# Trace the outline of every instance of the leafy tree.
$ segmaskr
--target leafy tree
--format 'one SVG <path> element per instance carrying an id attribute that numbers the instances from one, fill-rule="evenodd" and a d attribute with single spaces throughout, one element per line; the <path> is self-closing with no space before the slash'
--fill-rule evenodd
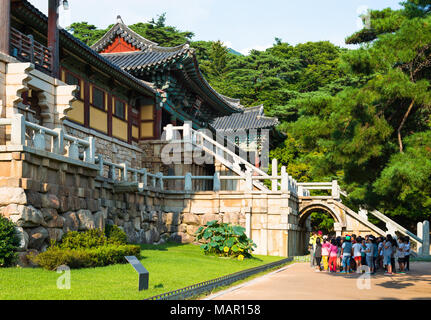
<path id="1" fill-rule="evenodd" d="M 77 38 L 86 44 L 90 46 L 93 44 L 105 34 L 112 26 L 112 25 L 106 29 L 97 29 L 97 27 L 86 22 L 75 22 L 65 29 L 70 32 Z"/>

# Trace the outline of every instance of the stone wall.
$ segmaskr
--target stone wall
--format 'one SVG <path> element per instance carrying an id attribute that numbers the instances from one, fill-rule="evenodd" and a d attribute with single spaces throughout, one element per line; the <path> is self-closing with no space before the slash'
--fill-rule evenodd
<path id="1" fill-rule="evenodd" d="M 21 241 L 20 251 L 24 252 L 30 250 L 44 251 L 52 240 L 59 241 L 64 233 L 70 231 L 82 231 L 94 228 L 103 228 L 107 224 L 115 224 L 123 228 L 131 242 L 140 243 L 160 244 L 169 241 L 190 243 L 195 240 L 194 235 L 199 227 L 213 220 L 245 226 L 248 234 L 259 245 L 255 253 L 286 256 L 291 253 L 288 248 L 295 246 L 288 243 L 294 240 L 294 235 L 287 237 L 297 218 L 297 201 L 287 193 L 273 193 L 229 191 L 221 192 L 204 191 L 191 193 L 176 191 L 162 191 L 149 187 L 140 192 L 116 193 L 114 183 L 110 180 L 97 176 L 98 170 L 97 166 L 50 153 L 25 147 L 26 150 L 11 150 L 12 147 L 1 146 L 0 151 L 0 213 L 17 223 Z"/>
<path id="2" fill-rule="evenodd" d="M 147 140 L 139 142 L 139 147 L 143 150 L 142 165 L 143 167 L 148 169 L 149 172 L 155 173 L 160 172 L 167 176 L 184 176 L 185 174 L 190 172 L 194 176 L 212 176 L 214 173 L 214 165 L 196 164 L 194 160 L 192 164 L 187 164 L 182 160 L 185 154 L 182 143 L 175 143 L 167 141 L 157 140 Z M 180 159 L 179 163 L 165 164 L 162 160 L 162 150 L 170 143 L 173 147 L 174 151 L 172 155 L 172 159 Z M 206 190 L 212 190 L 212 181 L 195 180 L 193 183 L 193 190 L 203 191 Z M 184 190 L 184 181 L 166 181 L 166 189 L 171 190 Z M 189 153 L 190 158 L 193 157 Z"/>
<path id="3" fill-rule="evenodd" d="M 90 136 L 95 137 L 96 153 L 102 155 L 104 159 L 111 162 L 120 164 L 121 163 L 127 163 L 128 167 L 139 169 L 142 168 L 142 161 L 143 153 L 136 143 L 130 144 L 108 136 L 91 129 L 86 128 L 80 125 L 72 123 L 66 120 L 64 123 L 64 127 L 67 133 L 68 134 L 79 138 L 84 139 Z"/>

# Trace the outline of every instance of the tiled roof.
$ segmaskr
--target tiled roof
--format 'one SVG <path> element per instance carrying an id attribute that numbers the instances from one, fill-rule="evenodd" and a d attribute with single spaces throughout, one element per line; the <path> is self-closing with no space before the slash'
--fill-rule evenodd
<path id="1" fill-rule="evenodd" d="M 127 52 L 121 53 L 108 53 L 102 54 L 105 58 L 127 71 L 135 71 L 144 68 L 150 67 L 155 65 L 164 63 L 176 58 L 180 57 L 187 53 L 191 50 L 188 44 L 185 44 L 177 47 L 167 48 L 155 46 L 142 51 Z"/>
<path id="2" fill-rule="evenodd" d="M 125 40 L 141 51 L 133 51 L 117 53 L 102 53 L 101 55 L 111 62 L 126 71 L 134 75 L 139 77 L 142 71 L 146 71 L 164 64 L 175 62 L 180 62 L 184 64 L 183 72 L 190 85 L 198 91 L 209 97 L 213 102 L 222 107 L 224 114 L 243 111 L 240 100 L 226 97 L 220 94 L 213 89 L 203 76 L 199 68 L 194 48 L 190 48 L 188 43 L 174 47 L 161 47 L 137 34 L 124 24 L 119 16 L 117 22 L 92 48 L 100 52 L 110 45 L 119 34 Z"/>
<path id="3" fill-rule="evenodd" d="M 80 48 L 83 53 L 92 59 L 94 59 L 117 76 L 121 76 L 131 82 L 142 90 L 143 89 L 149 93 L 155 94 L 156 92 L 153 87 L 135 77 L 131 74 L 125 71 L 117 65 L 112 63 L 101 55 L 92 49 L 84 43 L 65 30 L 61 28 L 59 31 L 61 37 L 63 37 L 74 44 L 76 48 Z M 22 4 L 25 9 L 29 10 L 32 14 L 36 16 L 41 20 L 43 24 L 47 25 L 48 21 L 48 17 L 35 7 L 27 0 L 23 0 L 19 3 Z M 64 40 L 60 38 L 60 41 Z"/>
<path id="4" fill-rule="evenodd" d="M 243 113 L 235 113 L 229 116 L 220 117 L 215 119 L 211 124 L 214 129 L 219 130 L 228 130 L 251 129 L 270 128 L 278 125 L 278 118 L 266 117 L 264 114 L 263 105 L 255 107 L 245 108 Z"/>

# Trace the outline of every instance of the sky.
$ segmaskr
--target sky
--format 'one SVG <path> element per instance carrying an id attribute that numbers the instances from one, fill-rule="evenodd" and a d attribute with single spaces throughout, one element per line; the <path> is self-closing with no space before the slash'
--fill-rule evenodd
<path id="1" fill-rule="evenodd" d="M 139 22 L 147 22 L 165 12 L 167 17 L 166 24 L 176 27 L 181 30 L 195 32 L 195 37 L 191 40 L 220 40 L 229 47 L 244 54 L 248 53 L 252 49 L 263 50 L 272 46 L 276 37 L 293 45 L 310 41 L 328 40 L 337 45 L 345 47 L 344 39 L 362 28 L 362 23 L 358 16 L 368 9 L 380 9 L 388 7 L 398 10 L 400 0 L 248 0 L 98 0 L 68 0 L 70 10 L 64 11 L 61 6 L 60 13 L 62 26 L 67 26 L 74 22 L 85 21 L 100 28 L 105 28 L 109 25 L 115 23 L 117 15 L 121 15 L 124 22 L 129 25 Z M 29 0 L 34 5 L 46 15 L 48 0 Z"/>

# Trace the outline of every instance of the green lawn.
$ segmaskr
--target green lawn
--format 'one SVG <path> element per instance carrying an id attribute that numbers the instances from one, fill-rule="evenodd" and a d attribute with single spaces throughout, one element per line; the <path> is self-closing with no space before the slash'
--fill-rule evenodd
<path id="1" fill-rule="evenodd" d="M 86 300 L 119 299 L 131 300 L 136 299 L 142 299 L 235 272 L 279 260 L 280 257 L 257 256 L 253 259 L 246 259 L 242 262 L 234 259 L 220 258 L 213 256 L 205 256 L 199 246 L 191 245 L 184 245 L 171 244 L 162 246 L 142 245 L 142 264 L 146 267 L 150 274 L 149 290 L 138 292 L 138 275 L 132 266 L 128 264 L 89 269 L 71 270 L 71 290 L 57 290 L 57 278 L 62 275 L 52 271 L 48 271 L 38 268 L 31 269 L 11 268 L 0 269 L 0 299 L 20 299 L 53 300 L 82 299 Z"/>

